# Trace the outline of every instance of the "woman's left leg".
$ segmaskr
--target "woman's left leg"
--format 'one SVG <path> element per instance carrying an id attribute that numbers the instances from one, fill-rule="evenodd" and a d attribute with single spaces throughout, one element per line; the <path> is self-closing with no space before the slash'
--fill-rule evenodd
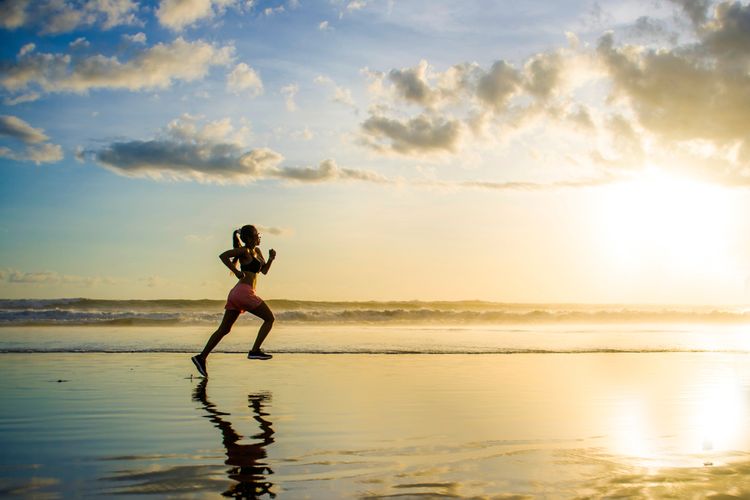
<path id="1" fill-rule="evenodd" d="M 208 340 L 205 347 L 201 353 L 191 358 L 192 361 L 202 376 L 208 377 L 206 362 L 208 356 L 215 346 L 220 342 L 222 338 L 230 332 L 233 325 L 241 313 L 239 310 L 225 310 L 224 316 L 219 327 L 211 336 Z"/>
<path id="2" fill-rule="evenodd" d="M 205 360 L 214 347 L 230 332 L 233 325 L 241 314 L 240 310 L 227 309 L 225 313 L 219 328 L 214 332 L 208 340 L 203 350 L 200 354 L 201 359 Z"/>

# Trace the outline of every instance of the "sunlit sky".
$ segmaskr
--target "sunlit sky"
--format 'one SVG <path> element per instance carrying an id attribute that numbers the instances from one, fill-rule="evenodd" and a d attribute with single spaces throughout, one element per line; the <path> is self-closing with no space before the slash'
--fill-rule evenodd
<path id="1" fill-rule="evenodd" d="M 0 14 L 0 297 L 223 298 L 234 281 L 216 256 L 231 246 L 231 230 L 251 222 L 262 230 L 262 249 L 276 248 L 279 257 L 258 288 L 262 297 L 322 300 L 484 300 L 518 302 L 745 304 L 750 298 L 750 64 L 750 3 L 685 0 L 518 2 L 389 0 L 259 1 L 4 0 Z"/>

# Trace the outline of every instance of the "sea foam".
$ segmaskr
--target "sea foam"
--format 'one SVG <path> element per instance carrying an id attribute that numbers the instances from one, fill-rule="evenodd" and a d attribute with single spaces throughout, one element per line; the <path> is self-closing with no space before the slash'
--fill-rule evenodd
<path id="1" fill-rule="evenodd" d="M 517 304 L 476 301 L 433 302 L 426 301 L 336 302 L 287 300 L 269 300 L 268 304 L 273 309 L 278 320 L 291 323 L 374 324 L 491 324 L 588 323 L 750 323 L 750 311 L 740 308 L 612 305 L 544 304 Z M 199 325 L 216 323 L 222 318 L 224 302 L 215 300 L 109 300 L 77 298 L 43 300 L 29 299 L 0 299 L 0 325 L 10 326 L 59 325 L 91 325 L 144 326 Z"/>

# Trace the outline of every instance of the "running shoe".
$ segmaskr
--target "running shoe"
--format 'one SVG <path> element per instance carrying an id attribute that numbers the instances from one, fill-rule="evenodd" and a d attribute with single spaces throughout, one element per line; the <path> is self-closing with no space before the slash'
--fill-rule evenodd
<path id="1" fill-rule="evenodd" d="M 272 355 L 268 354 L 261 350 L 257 350 L 259 351 L 250 351 L 248 354 L 247 358 L 249 359 L 268 360 L 272 358 Z"/>
<path id="2" fill-rule="evenodd" d="M 192 361 L 201 375 L 207 378 L 207 372 L 205 362 L 206 361 L 202 359 L 197 355 L 191 358 Z"/>

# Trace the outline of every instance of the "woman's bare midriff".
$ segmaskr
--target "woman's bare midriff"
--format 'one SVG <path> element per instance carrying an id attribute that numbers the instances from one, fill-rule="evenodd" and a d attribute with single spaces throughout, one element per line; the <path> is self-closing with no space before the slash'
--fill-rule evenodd
<path id="1" fill-rule="evenodd" d="M 257 273 L 245 271 L 243 279 L 239 279 L 239 283 L 244 283 L 250 285 L 254 290 L 256 285 L 257 279 Z M 240 259 L 240 265 L 243 265 L 253 261 L 251 257 L 247 262 L 243 262 Z"/>

